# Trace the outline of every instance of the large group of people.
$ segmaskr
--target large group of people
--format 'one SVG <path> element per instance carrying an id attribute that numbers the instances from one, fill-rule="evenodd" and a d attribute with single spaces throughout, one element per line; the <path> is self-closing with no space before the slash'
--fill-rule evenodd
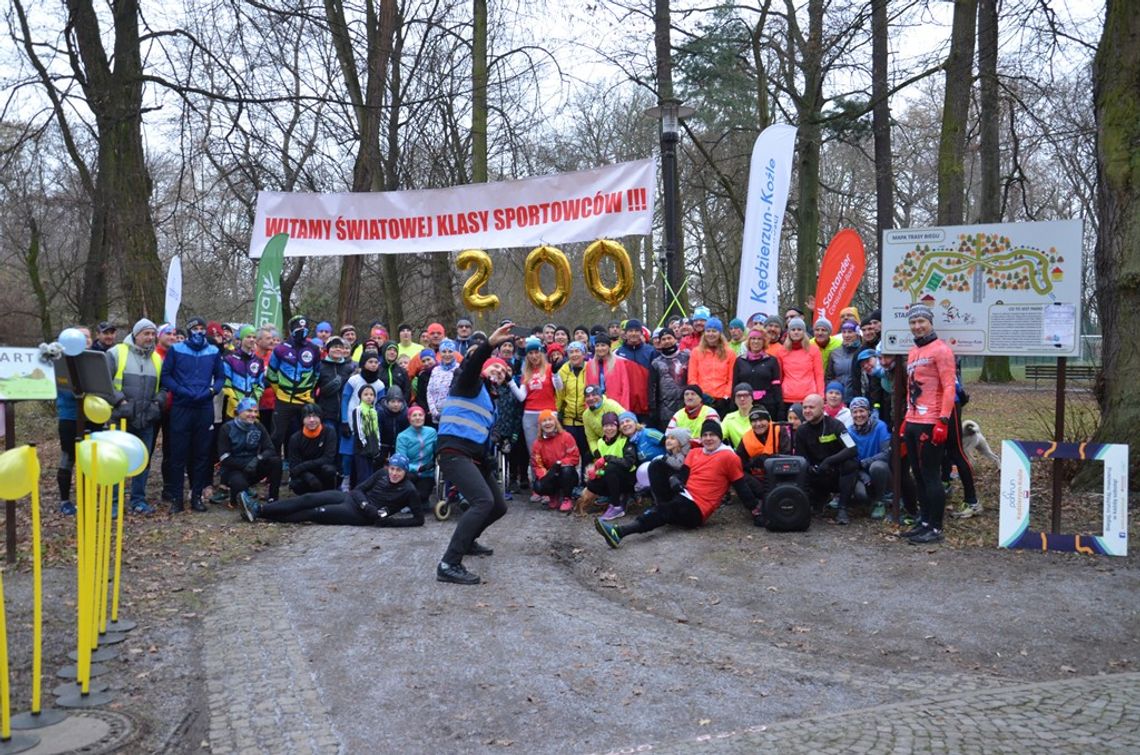
<path id="1" fill-rule="evenodd" d="M 893 445 L 902 444 L 902 511 L 912 519 L 904 537 L 917 544 L 941 541 L 948 469 L 955 464 L 966 492 L 961 517 L 979 513 L 969 462 L 961 450 L 960 411 L 965 399 L 951 350 L 933 333 L 933 312 L 917 303 L 907 313 L 915 344 L 906 360 L 905 415 L 893 419 L 894 357 L 880 352 L 880 312 L 861 318 L 853 306 L 839 312 L 837 328 L 824 316 L 811 323 L 801 308 L 724 322 L 703 307 L 651 330 L 637 319 L 570 328 L 553 323 L 527 329 L 505 320 L 488 335 L 463 317 L 450 336 L 443 324 L 398 324 L 394 340 L 380 321 L 359 336 L 355 327 L 293 316 L 283 334 L 272 326 L 229 325 L 192 316 L 182 327 L 139 319 L 120 343 L 114 323 L 104 322 L 88 334 L 90 348 L 106 352 L 116 427 L 121 421 L 151 449 L 162 445 L 161 498 L 172 514 L 189 509 L 204 512 L 207 502 L 228 503 L 249 520 L 400 526 L 421 525 L 439 473 L 450 497 L 466 506 L 436 571 L 439 580 L 472 585 L 480 580 L 463 566 L 464 556 L 490 554 L 477 538 L 504 513 L 512 496 L 529 488 L 532 502 L 568 513 L 583 494 L 605 508 L 594 524 L 609 545 L 668 524 L 696 528 L 735 493 L 756 525 L 766 524 L 767 460 L 799 455 L 807 464 L 805 491 L 818 513 L 833 509 L 835 524 L 846 525 L 856 507 L 883 519 L 891 490 Z M 62 456 L 58 477 L 62 512 L 73 513 L 70 491 L 78 407 L 74 396 L 61 389 L 58 404 Z M 130 511 L 152 515 L 159 506 L 147 498 L 147 470 L 131 481 Z M 651 502 L 631 521 L 617 523 L 639 497 Z M 498 453 L 507 457 L 507 482 L 496 479 Z M 265 483 L 264 503 L 254 492 Z"/>

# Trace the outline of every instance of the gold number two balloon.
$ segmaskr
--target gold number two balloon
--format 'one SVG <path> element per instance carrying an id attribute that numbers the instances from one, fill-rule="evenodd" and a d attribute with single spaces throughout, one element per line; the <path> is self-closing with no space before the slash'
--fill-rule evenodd
<path id="1" fill-rule="evenodd" d="M 497 295 L 480 293 L 480 289 L 487 284 L 493 271 L 493 263 L 488 254 L 482 250 L 465 250 L 458 255 L 456 262 L 458 269 L 465 270 L 473 266 L 475 270 L 465 283 L 462 292 L 462 298 L 467 308 L 473 311 L 479 311 L 493 309 L 499 305 L 500 300 Z"/>

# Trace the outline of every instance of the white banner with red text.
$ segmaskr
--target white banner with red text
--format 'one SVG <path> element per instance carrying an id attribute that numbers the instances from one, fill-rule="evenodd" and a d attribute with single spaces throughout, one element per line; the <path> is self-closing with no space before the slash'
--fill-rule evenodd
<path id="1" fill-rule="evenodd" d="M 289 234 L 285 256 L 323 256 L 390 253 L 412 253 L 535 246 L 651 234 L 656 177 L 655 160 L 647 159 L 579 172 L 433 190 L 350 193 L 301 193 L 259 192 L 249 257 L 258 259 L 270 238 L 279 233 Z"/>

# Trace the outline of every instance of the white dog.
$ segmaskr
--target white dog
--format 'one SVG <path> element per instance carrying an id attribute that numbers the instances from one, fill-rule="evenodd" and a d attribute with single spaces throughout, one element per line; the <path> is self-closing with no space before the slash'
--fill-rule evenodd
<path id="1" fill-rule="evenodd" d="M 978 423 L 973 420 L 965 420 L 962 424 L 962 440 L 964 453 L 970 456 L 982 455 L 995 462 L 1000 464 L 1000 457 L 992 451 Z"/>

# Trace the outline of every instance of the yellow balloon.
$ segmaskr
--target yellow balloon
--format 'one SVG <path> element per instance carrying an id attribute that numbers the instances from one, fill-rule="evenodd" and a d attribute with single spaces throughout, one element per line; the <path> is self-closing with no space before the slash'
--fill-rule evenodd
<path id="1" fill-rule="evenodd" d="M 524 264 L 525 280 L 525 288 L 529 299 L 536 306 L 549 313 L 563 306 L 569 299 L 572 289 L 571 270 L 569 260 L 560 249 L 545 244 L 534 249 L 528 256 Z M 541 280 L 541 269 L 544 264 L 548 264 L 554 269 L 556 282 L 555 290 L 549 294 L 543 291 Z"/>
<path id="2" fill-rule="evenodd" d="M 597 240 L 586 248 L 583 262 L 586 287 L 593 296 L 607 304 L 614 310 L 632 292 L 635 282 L 632 265 L 628 252 L 620 243 L 607 240 Z M 617 273 L 617 281 L 613 287 L 607 287 L 602 283 L 599 268 L 601 259 L 608 256 L 614 261 Z"/>
<path id="3" fill-rule="evenodd" d="M 92 433 L 92 439 L 100 443 L 109 442 L 119 447 L 126 453 L 128 461 L 128 476 L 135 476 L 141 473 L 147 467 L 149 459 L 148 449 L 141 439 L 129 432 L 118 430 L 110 430 Z"/>
<path id="4" fill-rule="evenodd" d="M 16 500 L 30 494 L 31 490 L 38 480 L 39 466 L 35 451 L 31 446 L 23 445 L 6 451 L 0 455 L 0 499 L 9 500 Z"/>
<path id="5" fill-rule="evenodd" d="M 499 305 L 501 299 L 496 295 L 479 293 L 480 289 L 487 284 L 493 271 L 493 263 L 490 257 L 485 251 L 472 249 L 461 252 L 457 257 L 456 264 L 462 271 L 474 266 L 475 270 L 465 283 L 462 292 L 463 301 L 469 310 L 478 311 L 493 309 Z"/>
<path id="6" fill-rule="evenodd" d="M 111 442 L 100 442 L 88 439 L 77 444 L 77 455 L 76 462 L 82 472 L 93 479 L 97 484 L 108 485 L 121 483 L 127 475 L 129 464 L 127 454 L 123 449 Z"/>
<path id="7" fill-rule="evenodd" d="M 112 407 L 106 400 L 98 396 L 89 394 L 83 397 L 83 408 L 85 416 L 91 421 L 98 424 L 102 424 L 106 422 L 111 418 L 112 412 Z"/>

